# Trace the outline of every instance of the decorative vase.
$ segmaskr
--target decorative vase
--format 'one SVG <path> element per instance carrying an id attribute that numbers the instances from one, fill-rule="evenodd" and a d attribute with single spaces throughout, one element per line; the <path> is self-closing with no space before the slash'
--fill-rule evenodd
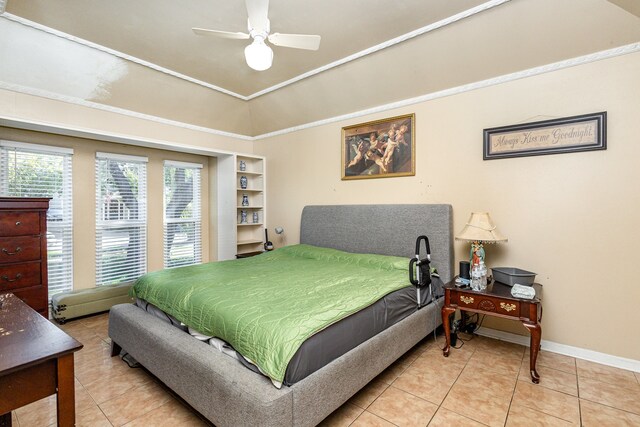
<path id="1" fill-rule="evenodd" d="M 245 171 L 246 169 L 246 162 L 241 160 L 239 163 L 239 170 L 241 171 Z"/>
<path id="2" fill-rule="evenodd" d="M 253 223 L 258 223 L 259 221 L 259 216 L 258 212 L 253 212 Z"/>
<path id="3" fill-rule="evenodd" d="M 245 210 L 241 210 L 240 223 L 243 224 L 247 223 L 247 211 Z"/>
<path id="4" fill-rule="evenodd" d="M 248 194 L 243 194 L 242 197 L 242 206 L 249 206 Z"/>
<path id="5" fill-rule="evenodd" d="M 248 181 L 246 176 L 241 176 L 240 181 L 241 190 L 242 189 L 246 189 L 247 187 Z"/>

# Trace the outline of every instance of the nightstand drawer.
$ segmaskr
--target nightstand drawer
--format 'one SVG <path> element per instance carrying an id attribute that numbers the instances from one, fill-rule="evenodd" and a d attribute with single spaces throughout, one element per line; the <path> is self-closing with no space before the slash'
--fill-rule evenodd
<path id="1" fill-rule="evenodd" d="M 499 298 L 493 298 L 485 296 L 478 297 L 477 309 L 490 313 L 495 313 L 516 318 L 519 318 L 520 314 L 519 301 L 504 300 Z"/>
<path id="2" fill-rule="evenodd" d="M 462 309 L 470 309 L 479 310 L 484 312 L 497 313 L 506 316 L 511 316 L 519 319 L 521 309 L 519 301 L 513 300 L 505 300 L 501 298 L 494 298 L 482 294 L 462 293 L 458 293 L 451 296 L 451 302 L 458 305 Z"/>
<path id="3" fill-rule="evenodd" d="M 4 265 L 5 266 L 0 265 L 0 291 L 11 291 L 22 288 L 39 285 L 41 284 L 41 267 L 40 262 L 30 262 L 32 263 L 27 263 Z"/>
<path id="4" fill-rule="evenodd" d="M 0 212 L 0 236 L 11 236 L 34 235 L 40 234 L 40 214 L 37 212 L 10 212 Z"/>
<path id="5" fill-rule="evenodd" d="M 0 263 L 10 263 L 39 260 L 41 257 L 41 238 L 38 236 L 21 236 L 19 237 L 8 237 L 0 238 Z"/>

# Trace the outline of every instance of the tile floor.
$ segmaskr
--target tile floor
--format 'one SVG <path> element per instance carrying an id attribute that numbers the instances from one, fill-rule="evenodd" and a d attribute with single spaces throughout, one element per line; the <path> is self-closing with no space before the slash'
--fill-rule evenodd
<path id="1" fill-rule="evenodd" d="M 328 426 L 562 426 L 574 425 L 593 426 L 640 426 L 640 374 L 542 351 L 538 359 L 538 370 L 542 378 L 539 385 L 531 384 L 528 371 L 528 349 L 518 345 L 481 337 L 467 341 L 460 349 L 452 349 L 449 359 L 441 354 L 442 337 L 436 342 L 432 335 L 411 350 L 326 419 L 321 425 Z M 210 425 L 173 395 L 160 383 L 142 369 L 131 369 L 119 358 L 109 357 L 108 315 L 103 314 L 69 322 L 61 328 L 83 343 L 85 347 L 75 355 L 77 426 L 205 426 Z M 20 427 L 40 427 L 55 426 L 56 413 L 55 395 L 14 411 L 13 424 Z"/>

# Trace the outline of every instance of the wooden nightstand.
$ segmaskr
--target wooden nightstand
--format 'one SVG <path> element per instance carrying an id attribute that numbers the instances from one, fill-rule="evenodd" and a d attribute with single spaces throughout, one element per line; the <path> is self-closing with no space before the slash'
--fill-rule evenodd
<path id="1" fill-rule="evenodd" d="M 445 332 L 446 344 L 442 354 L 446 357 L 450 354 L 450 328 L 449 317 L 458 309 L 466 311 L 520 321 L 529 331 L 531 335 L 530 342 L 530 372 L 533 383 L 539 383 L 539 375 L 536 370 L 536 360 L 540 348 L 541 330 L 540 322 L 542 317 L 542 306 L 541 301 L 542 287 L 539 283 L 533 285 L 537 295 L 531 300 L 516 298 L 511 295 L 511 287 L 494 281 L 489 285 L 485 291 L 474 291 L 469 288 L 459 288 L 455 286 L 455 280 L 445 284 L 445 301 L 442 311 L 442 319 Z"/>

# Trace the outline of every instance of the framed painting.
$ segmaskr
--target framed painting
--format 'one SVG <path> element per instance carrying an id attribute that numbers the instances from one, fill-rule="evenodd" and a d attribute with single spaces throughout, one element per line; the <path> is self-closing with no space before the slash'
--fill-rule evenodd
<path id="1" fill-rule="evenodd" d="M 483 159 L 487 160 L 504 158 L 585 151 L 606 150 L 606 112 L 595 113 L 516 125 L 484 129 L 484 142 Z"/>
<path id="2" fill-rule="evenodd" d="M 415 114 L 409 114 L 355 125 L 342 128 L 342 180 L 411 176 L 415 175 Z"/>

